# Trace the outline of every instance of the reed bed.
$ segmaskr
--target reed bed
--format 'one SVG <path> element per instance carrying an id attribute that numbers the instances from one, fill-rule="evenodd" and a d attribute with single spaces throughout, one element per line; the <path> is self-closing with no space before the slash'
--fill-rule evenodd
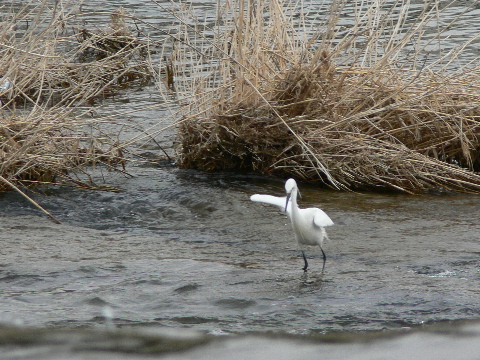
<path id="1" fill-rule="evenodd" d="M 290 176 L 344 190 L 363 189 L 387 189 L 410 193 L 437 191 L 480 192 L 480 70 L 473 62 L 461 63 L 462 53 L 475 38 L 444 51 L 443 30 L 431 23 L 440 23 L 443 11 L 438 2 L 425 3 L 422 8 L 416 8 L 415 19 L 409 12 L 410 2 L 377 2 L 374 8 L 369 2 L 355 3 L 352 23 L 347 26 L 341 25 L 342 14 L 350 2 L 338 0 L 319 10 L 318 29 L 309 29 L 299 4 L 274 0 L 243 1 L 237 0 L 219 8 L 218 28 L 211 30 L 214 36 L 208 39 L 186 29 L 182 36 L 197 45 L 194 52 L 187 46 L 179 46 L 176 55 L 183 67 L 194 73 L 188 82 L 180 79 L 176 86 L 185 96 L 185 105 L 179 119 L 179 163 L 181 167 L 211 171 L 222 170 L 251 171 L 278 176 Z"/>
<path id="2" fill-rule="evenodd" d="M 99 129 L 100 120 L 95 118 L 95 102 L 133 83 L 150 81 L 151 74 L 147 59 L 149 42 L 138 39 L 131 33 L 125 20 L 130 17 L 121 9 L 111 14 L 112 23 L 102 28 L 89 29 L 83 25 L 79 26 L 82 15 L 80 11 L 81 2 L 67 2 L 31 1 L 19 7 L 14 4 L 0 5 L 0 190 L 14 189 L 23 193 L 20 189 L 41 184 L 57 184 L 103 190 L 117 190 L 111 187 L 93 183 L 85 170 L 85 166 L 95 164 L 122 171 L 125 161 L 123 146 L 118 140 Z"/>
<path id="3" fill-rule="evenodd" d="M 89 183 L 76 176 L 75 172 L 94 163 L 102 163 L 111 166 L 115 166 L 124 161 L 121 155 L 121 149 L 112 144 L 107 149 L 104 145 L 106 136 L 102 137 L 98 133 L 94 140 L 88 133 L 77 130 L 84 128 L 88 122 L 84 119 L 72 117 L 70 111 L 62 111 L 57 108 L 29 113 L 25 116 L 12 117 L 0 119 L 0 160 L 0 175 L 4 180 L 0 182 L 0 189 L 10 188 L 12 183 L 26 186 L 42 184 L 67 184 L 90 189 L 115 189 L 107 186 Z"/>

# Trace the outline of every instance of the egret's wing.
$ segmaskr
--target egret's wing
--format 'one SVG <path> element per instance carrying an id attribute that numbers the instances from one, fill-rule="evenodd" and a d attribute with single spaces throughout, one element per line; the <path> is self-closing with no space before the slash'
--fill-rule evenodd
<path id="1" fill-rule="evenodd" d="M 278 197 L 270 195 L 255 194 L 250 197 L 250 201 L 251 200 L 255 202 L 259 202 L 276 206 L 282 209 L 283 210 L 285 210 L 286 201 L 286 197 Z"/>
<path id="2" fill-rule="evenodd" d="M 316 210 L 314 216 L 313 221 L 316 226 L 323 227 L 330 226 L 334 225 L 333 221 L 330 218 L 323 210 L 316 208 Z"/>
<path id="3" fill-rule="evenodd" d="M 251 200 L 255 202 L 259 202 L 276 206 L 280 208 L 282 212 L 285 212 L 286 198 L 287 197 L 278 197 L 270 195 L 256 194 L 255 194 L 250 197 L 250 201 Z M 289 201 L 286 213 L 287 213 L 288 216 L 291 212 L 291 202 Z"/>

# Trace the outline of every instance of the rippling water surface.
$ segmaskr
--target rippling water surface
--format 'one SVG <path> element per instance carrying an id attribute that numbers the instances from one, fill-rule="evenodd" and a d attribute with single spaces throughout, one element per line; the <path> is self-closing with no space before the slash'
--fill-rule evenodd
<path id="1" fill-rule="evenodd" d="M 34 215 L 39 215 L 13 193 L 2 194 L 0 198 L 2 213 L 2 260 L 0 278 L 2 316 L 12 321 L 38 325 L 89 325 L 106 322 L 103 311 L 110 308 L 116 325 L 135 324 L 186 327 L 217 333 L 233 333 L 270 330 L 298 334 L 305 334 L 335 330 L 369 330 L 392 329 L 437 321 L 480 317 L 479 293 L 480 265 L 478 238 L 480 227 L 474 214 L 478 214 L 480 200 L 475 196 L 417 196 L 344 193 L 318 189 L 301 183 L 303 194 L 302 206 L 321 204 L 335 222 L 325 247 L 328 257 L 326 273 L 320 274 L 322 259 L 314 249 L 309 251 L 311 268 L 306 275 L 301 270 L 302 262 L 295 245 L 287 219 L 273 208 L 248 201 L 249 194 L 260 192 L 283 194 L 283 183 L 256 177 L 245 177 L 229 174 L 204 174 L 172 168 L 139 168 L 133 178 L 117 177 L 117 184 L 125 190 L 119 194 L 59 189 L 36 195 L 36 199 L 66 224 L 58 226 Z"/>
<path id="2" fill-rule="evenodd" d="M 179 169 L 173 166 L 148 166 L 132 163 L 127 170 L 133 177 L 93 170 L 94 176 L 123 189 L 120 193 L 96 192 L 52 187 L 38 190 L 33 197 L 64 223 L 53 225 L 14 192 L 0 193 L 0 322 L 22 326 L 55 327 L 122 327 L 128 325 L 161 326 L 202 330 L 215 335 L 249 333 L 253 331 L 311 335 L 337 331 L 397 329 L 441 321 L 480 318 L 480 270 L 479 223 L 480 197 L 464 195 L 432 195 L 418 196 L 335 192 L 300 183 L 302 195 L 300 206 L 321 206 L 336 223 L 329 231 L 330 239 L 324 246 L 328 258 L 325 273 L 320 273 L 322 260 L 315 248 L 308 251 L 311 268 L 306 275 L 301 269 L 302 263 L 287 219 L 274 208 L 248 201 L 252 193 L 284 194 L 283 180 L 226 173 L 207 174 Z M 101 111 L 114 114 L 155 104 L 158 98 L 153 88 L 142 88 L 107 100 Z M 168 126 L 168 115 L 157 107 L 134 112 L 132 120 L 146 129 L 162 119 Z M 168 15 L 153 4 L 130 1 L 123 5 L 136 11 L 137 16 L 161 22 L 160 17 Z M 170 130 L 159 135 L 156 140 L 167 150 L 172 146 L 174 131 Z M 162 153 L 158 147 L 150 144 L 141 150 L 147 155 L 158 156 Z M 470 24 L 465 19 L 466 30 L 473 31 Z"/>

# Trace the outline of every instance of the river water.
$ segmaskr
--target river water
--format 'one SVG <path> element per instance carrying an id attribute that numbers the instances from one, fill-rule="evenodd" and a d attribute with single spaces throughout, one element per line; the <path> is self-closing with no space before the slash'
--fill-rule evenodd
<path id="1" fill-rule="evenodd" d="M 92 169 L 92 177 L 123 189 L 117 193 L 51 187 L 34 190 L 33 198 L 62 221 L 55 225 L 14 192 L 0 193 L 0 337 L 5 359 L 116 358 L 137 358 L 154 339 L 176 339 L 183 343 L 208 345 L 170 356 L 174 358 L 227 358 L 276 359 L 309 358 L 320 351 L 327 351 L 335 358 L 373 358 L 372 354 L 389 354 L 392 345 L 399 349 L 397 358 L 408 358 L 409 351 L 424 349 L 439 351 L 438 342 L 445 343 L 444 355 L 454 352 L 455 356 L 478 354 L 479 325 L 450 322 L 480 319 L 480 223 L 480 200 L 478 196 L 453 194 L 417 196 L 334 191 L 300 183 L 300 207 L 321 206 L 336 224 L 328 229 L 330 240 L 323 245 L 327 255 L 326 271 L 321 273 L 322 258 L 316 249 L 307 249 L 310 267 L 306 274 L 287 218 L 274 207 L 251 202 L 248 197 L 256 192 L 284 196 L 284 180 L 229 173 L 208 174 L 182 169 L 163 162 L 154 166 L 133 162 L 126 169 L 132 176 Z M 138 108 L 130 120 L 146 128 L 168 125 L 169 117 L 161 108 L 151 108 L 158 100 L 154 87 L 126 92 L 106 101 L 101 111 L 106 115 Z M 171 151 L 174 133 L 172 129 L 157 135 L 156 140 L 166 151 Z M 366 334 L 374 334 L 375 342 L 326 345 L 323 340 L 364 340 Z M 137 150 L 147 156 L 159 156 L 163 153 L 154 143 Z M 151 19 L 157 15 L 142 11 L 142 2 L 130 1 L 124 4 Z M 465 342 L 460 348 L 455 340 L 459 333 Z M 439 323 L 448 323 L 447 329 L 436 330 Z M 391 340 L 391 333 L 403 335 Z M 179 331 L 165 334 L 164 329 Z"/>

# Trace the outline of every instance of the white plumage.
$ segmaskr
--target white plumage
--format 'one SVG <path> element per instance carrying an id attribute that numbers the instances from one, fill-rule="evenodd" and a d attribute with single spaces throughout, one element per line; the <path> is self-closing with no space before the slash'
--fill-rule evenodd
<path id="1" fill-rule="evenodd" d="M 285 184 L 285 188 L 287 193 L 287 197 L 277 197 L 269 195 L 255 194 L 250 197 L 252 201 L 264 203 L 279 207 L 290 219 L 297 243 L 301 249 L 304 262 L 304 266 L 303 270 L 307 272 L 308 263 L 303 250 L 303 245 L 308 245 L 312 246 L 319 245 L 324 259 L 322 273 L 325 266 L 326 256 L 322 246 L 324 238 L 328 238 L 325 228 L 334 224 L 328 215 L 322 210 L 318 208 L 308 208 L 302 209 L 298 207 L 297 202 L 298 189 L 296 181 L 290 177 Z"/>

